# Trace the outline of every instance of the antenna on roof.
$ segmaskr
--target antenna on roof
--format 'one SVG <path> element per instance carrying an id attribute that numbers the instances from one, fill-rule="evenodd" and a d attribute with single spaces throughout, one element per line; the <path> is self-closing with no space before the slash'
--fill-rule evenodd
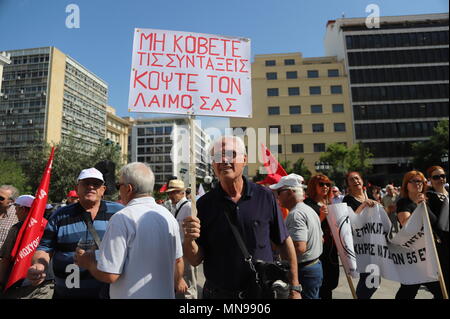
<path id="1" fill-rule="evenodd" d="M 345 18 L 345 12 L 342 12 L 341 17 L 341 18 Z"/>

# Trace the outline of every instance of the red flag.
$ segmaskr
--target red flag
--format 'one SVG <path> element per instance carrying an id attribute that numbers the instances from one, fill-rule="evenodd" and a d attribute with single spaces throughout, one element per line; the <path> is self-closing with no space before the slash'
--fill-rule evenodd
<path id="1" fill-rule="evenodd" d="M 54 147 L 53 147 L 38 189 L 34 200 L 28 215 L 19 232 L 13 249 L 11 253 L 11 257 L 14 262 L 5 290 L 18 281 L 25 278 L 29 267 L 30 267 L 32 257 L 39 244 L 47 222 L 47 221 L 44 217 L 43 218 L 48 198 L 48 192 L 50 181 L 51 171 L 54 154 Z"/>
<path id="2" fill-rule="evenodd" d="M 159 192 L 162 193 L 163 193 L 167 190 L 168 184 L 167 183 L 165 184 L 160 188 Z"/>
<path id="3" fill-rule="evenodd" d="M 263 144 L 261 144 L 262 148 L 262 154 L 263 164 L 266 168 L 268 174 L 266 178 L 262 181 L 257 183 L 262 184 L 274 184 L 278 183 L 281 178 L 282 177 L 288 175 L 284 169 L 271 153 L 269 149 Z"/>

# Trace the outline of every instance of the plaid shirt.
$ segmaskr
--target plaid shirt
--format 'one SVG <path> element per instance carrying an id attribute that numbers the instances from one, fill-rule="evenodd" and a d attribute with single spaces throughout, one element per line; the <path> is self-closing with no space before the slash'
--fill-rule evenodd
<path id="1" fill-rule="evenodd" d="M 12 204 L 7 210 L 6 214 L 4 214 L 0 216 L 0 247 L 2 246 L 6 238 L 11 227 L 18 222 L 17 216 L 16 216 L 15 212 L 15 208 Z"/>

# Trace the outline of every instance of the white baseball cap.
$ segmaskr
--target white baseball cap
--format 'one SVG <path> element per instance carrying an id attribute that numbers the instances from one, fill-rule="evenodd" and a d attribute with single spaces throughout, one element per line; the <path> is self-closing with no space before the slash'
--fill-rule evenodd
<path id="1" fill-rule="evenodd" d="M 283 176 L 277 184 L 272 185 L 268 186 L 273 190 L 276 190 L 285 187 L 301 187 L 306 188 L 306 185 L 305 185 L 301 183 L 305 180 L 302 176 L 295 174 L 290 174 L 286 176 Z"/>
<path id="2" fill-rule="evenodd" d="M 103 175 L 100 171 L 95 168 L 90 168 L 82 170 L 78 177 L 77 181 L 78 181 L 90 178 L 98 179 L 104 182 Z"/>
<path id="3" fill-rule="evenodd" d="M 26 207 L 30 208 L 32 205 L 35 198 L 34 196 L 30 195 L 22 195 L 18 197 L 17 197 L 14 203 L 15 204 L 19 206 Z"/>

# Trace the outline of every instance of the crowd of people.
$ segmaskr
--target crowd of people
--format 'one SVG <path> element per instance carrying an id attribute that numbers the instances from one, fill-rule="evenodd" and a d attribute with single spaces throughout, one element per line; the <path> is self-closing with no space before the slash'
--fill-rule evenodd
<path id="1" fill-rule="evenodd" d="M 103 174 L 95 168 L 84 169 L 79 174 L 76 188 L 68 193 L 66 203 L 57 207 L 49 207 L 45 217 L 48 222 L 25 278 L 4 290 L 13 266 L 11 252 L 34 199 L 32 195 L 22 195 L 11 185 L 0 185 L 0 293 L 3 298 L 34 298 L 47 299 L 100 298 L 123 299 L 131 298 L 226 299 L 251 298 L 250 289 L 255 279 L 255 270 L 251 261 L 272 262 L 283 259 L 288 266 L 288 294 L 290 299 L 331 299 L 339 281 L 339 255 L 326 219 L 328 205 L 345 203 L 358 214 L 366 207 L 383 206 L 392 222 L 391 237 L 403 227 L 420 202 L 427 203 L 445 283 L 448 288 L 449 265 L 448 226 L 443 227 L 438 221 L 448 193 L 445 170 L 439 166 L 430 166 L 425 175 L 415 170 L 406 173 L 399 188 L 389 183 L 384 189 L 377 187 L 367 187 L 361 172 L 350 172 L 346 175 L 343 193 L 325 174 L 316 174 L 306 182 L 302 176 L 295 174 L 284 176 L 274 185 L 258 185 L 242 175 L 247 162 L 245 145 L 239 137 L 225 136 L 213 141 L 211 149 L 212 164 L 218 184 L 196 201 L 197 215 L 192 215 L 192 204 L 183 181 L 175 178 L 169 181 L 165 190 L 167 201 L 156 202 L 153 196 L 155 176 L 147 164 L 135 162 L 125 165 L 120 171 L 116 187 L 120 195 L 120 203 L 103 200 L 106 188 Z M 370 299 L 378 288 L 366 287 L 367 273 L 361 273 L 355 295 L 360 299 Z M 399 299 L 414 299 L 421 284 L 401 285 L 395 297 Z M 197 266 L 202 263 L 205 281 L 201 296 L 197 290 Z M 437 299 L 443 296 L 438 282 L 423 283 Z M 236 237 L 235 228 L 245 244 L 244 251 Z M 245 250 L 251 258 L 244 258 Z"/>

